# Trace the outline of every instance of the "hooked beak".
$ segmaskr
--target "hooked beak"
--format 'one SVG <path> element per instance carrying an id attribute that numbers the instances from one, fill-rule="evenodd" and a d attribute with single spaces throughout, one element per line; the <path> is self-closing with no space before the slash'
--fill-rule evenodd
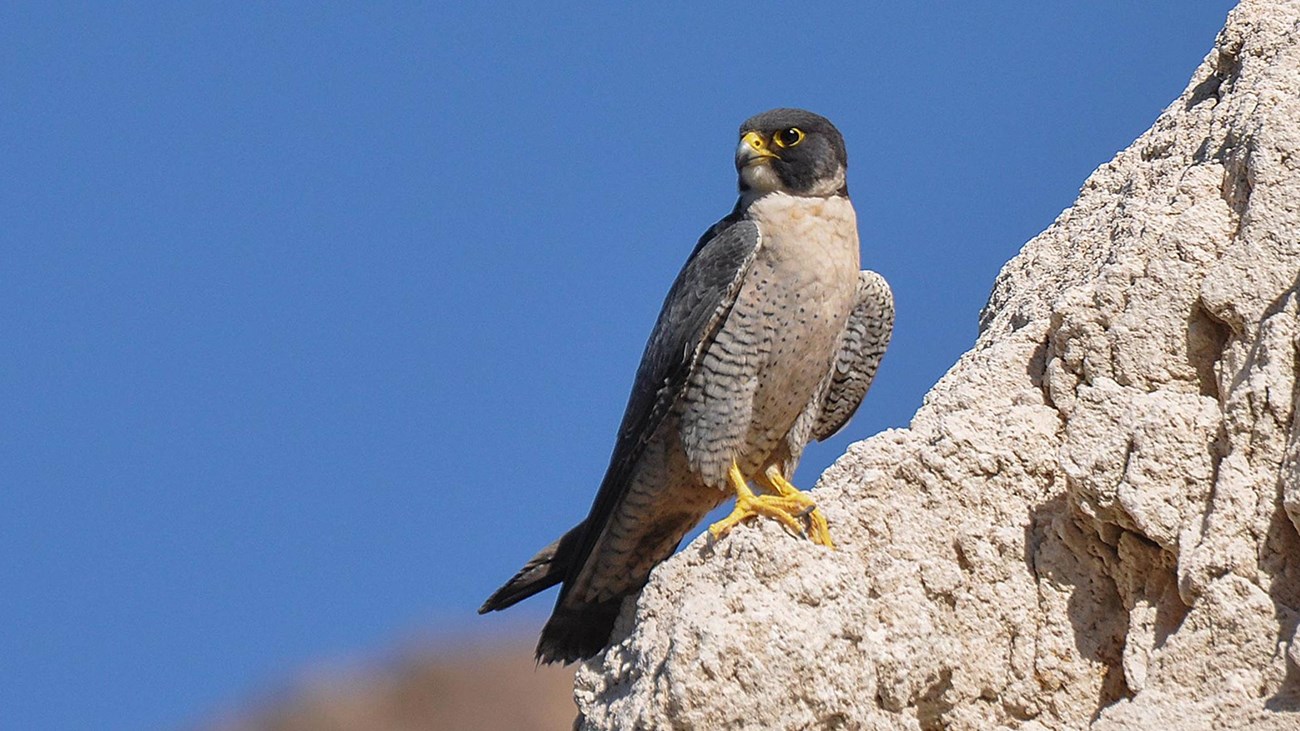
<path id="1" fill-rule="evenodd" d="M 770 149 L 768 141 L 757 132 L 751 131 L 743 135 L 736 151 L 736 168 L 740 170 L 750 166 L 766 164 L 772 159 L 779 159 L 778 155 Z"/>

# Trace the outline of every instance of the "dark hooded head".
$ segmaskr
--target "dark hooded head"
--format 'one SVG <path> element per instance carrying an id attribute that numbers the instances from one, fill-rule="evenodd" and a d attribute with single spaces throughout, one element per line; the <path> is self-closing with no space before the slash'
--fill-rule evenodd
<path id="1" fill-rule="evenodd" d="M 845 176 L 847 161 L 843 137 L 830 121 L 819 115 L 800 109 L 780 108 L 757 115 L 746 121 L 740 128 L 740 142 L 736 155 L 740 192 L 744 195 L 760 195 L 770 192 L 782 192 L 798 196 L 848 196 Z"/>

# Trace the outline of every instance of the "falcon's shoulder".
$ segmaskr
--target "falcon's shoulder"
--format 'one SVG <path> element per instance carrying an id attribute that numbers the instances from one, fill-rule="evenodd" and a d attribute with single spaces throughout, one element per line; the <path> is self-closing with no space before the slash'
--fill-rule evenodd
<path id="1" fill-rule="evenodd" d="M 892 291 L 884 278 L 875 272 L 864 270 L 859 273 L 857 298 L 840 339 L 840 345 L 811 438 L 821 441 L 833 436 L 849 421 L 863 400 L 875 376 L 892 334 L 895 312 Z"/>
<path id="2" fill-rule="evenodd" d="M 684 386 L 691 367 L 734 303 L 743 280 L 761 245 L 761 236 L 757 224 L 747 219 L 728 217 L 712 227 L 702 236 L 668 293 L 643 355 L 620 433 L 635 432 L 639 414 L 647 407 L 675 400 Z"/>

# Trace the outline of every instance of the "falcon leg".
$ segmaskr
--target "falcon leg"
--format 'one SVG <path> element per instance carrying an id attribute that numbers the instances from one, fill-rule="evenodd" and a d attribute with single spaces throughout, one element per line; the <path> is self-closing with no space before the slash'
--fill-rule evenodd
<path id="1" fill-rule="evenodd" d="M 810 524 L 809 538 L 815 543 L 831 548 L 834 546 L 825 517 L 817 507 L 815 501 L 806 493 L 801 491 L 787 480 L 777 465 L 771 465 L 755 479 L 761 486 L 774 492 L 781 497 L 794 502 L 800 506 L 799 516 L 807 516 Z"/>
<path id="2" fill-rule="evenodd" d="M 716 540 L 726 535 L 734 526 L 751 517 L 762 516 L 776 520 L 794 535 L 808 535 L 800 519 L 809 513 L 810 508 L 819 517 L 812 499 L 786 483 L 790 490 L 782 493 L 781 488 L 773 487 L 778 495 L 758 495 L 751 490 L 734 461 L 728 473 L 728 481 L 736 493 L 736 505 L 729 516 L 709 527 L 710 535 Z M 811 536 L 814 542 L 830 546 L 828 533 Z M 825 531 L 825 522 L 822 518 L 822 530 Z M 813 525 L 816 530 L 817 522 L 813 518 Z"/>

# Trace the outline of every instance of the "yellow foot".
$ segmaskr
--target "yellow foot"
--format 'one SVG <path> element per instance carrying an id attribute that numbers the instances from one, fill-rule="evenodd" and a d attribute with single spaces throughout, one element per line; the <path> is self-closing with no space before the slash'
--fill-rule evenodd
<path id="1" fill-rule="evenodd" d="M 792 533 L 801 536 L 807 536 L 816 543 L 833 548 L 826 522 L 812 499 L 794 487 L 774 468 L 760 480 L 760 484 L 773 490 L 778 495 L 756 495 L 750 488 L 734 461 L 728 473 L 728 479 L 737 496 L 735 507 L 730 515 L 710 526 L 710 534 L 716 540 L 726 535 L 734 526 L 751 517 L 764 516 L 776 520 Z M 805 529 L 803 518 L 808 519 L 812 531 Z"/>
<path id="2" fill-rule="evenodd" d="M 784 499 L 793 501 L 800 506 L 799 516 L 807 518 L 810 525 L 808 535 L 813 542 L 834 549 L 827 522 L 812 497 L 798 489 L 785 478 L 778 467 L 774 465 L 769 467 L 757 478 L 760 485 L 771 490 Z"/>

